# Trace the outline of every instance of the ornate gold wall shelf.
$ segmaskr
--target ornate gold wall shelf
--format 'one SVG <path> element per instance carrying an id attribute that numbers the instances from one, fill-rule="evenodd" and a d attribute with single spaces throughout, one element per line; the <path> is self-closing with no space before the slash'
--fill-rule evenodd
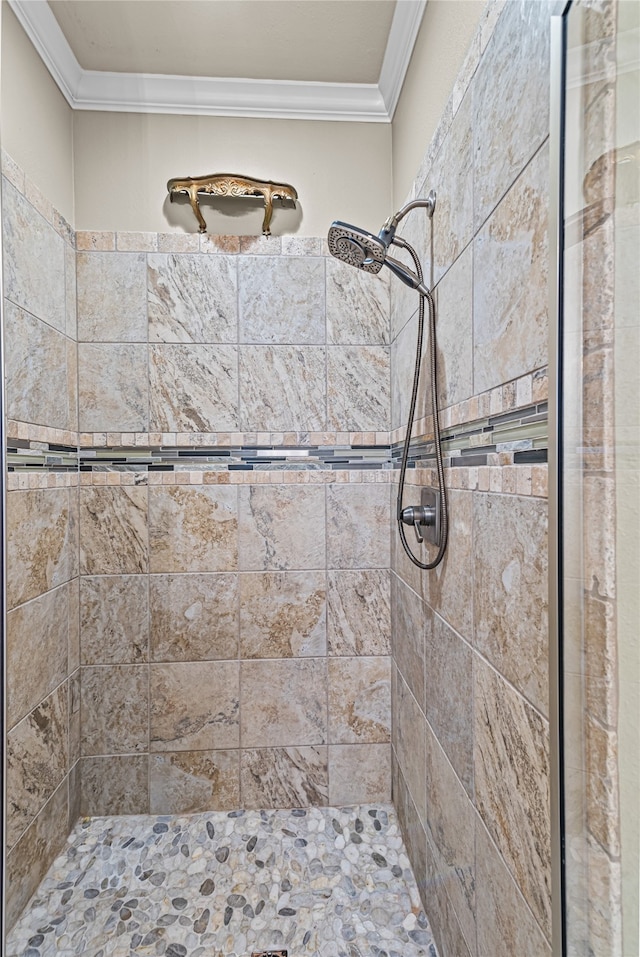
<path id="1" fill-rule="evenodd" d="M 236 174 L 214 174 L 206 176 L 196 177 L 173 178 L 168 181 L 167 186 L 172 203 L 175 194 L 186 193 L 198 222 L 200 234 L 206 232 L 206 223 L 202 215 L 198 200 L 198 193 L 229 197 L 262 197 L 265 204 L 265 212 L 262 227 L 262 235 L 270 235 L 270 224 L 273 211 L 273 201 L 290 202 L 294 205 L 298 197 L 296 189 L 289 184 L 258 180 Z"/>

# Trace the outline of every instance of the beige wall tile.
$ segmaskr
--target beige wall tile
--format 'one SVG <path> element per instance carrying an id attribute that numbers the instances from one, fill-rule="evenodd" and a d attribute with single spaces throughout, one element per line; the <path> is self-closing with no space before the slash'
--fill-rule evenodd
<path id="1" fill-rule="evenodd" d="M 391 725 L 391 715 L 390 658 L 380 657 L 334 658 L 328 660 L 329 699 L 329 740 L 331 744 L 372 743 L 385 743 L 390 741 Z"/>
<path id="2" fill-rule="evenodd" d="M 423 905 L 429 903 L 430 909 L 433 909 L 432 899 L 433 891 L 427 875 L 427 843 L 423 820 L 417 810 L 398 763 L 395 748 L 392 752 L 392 775 L 393 801 L 398 817 L 402 834 Z"/>
<path id="3" fill-rule="evenodd" d="M 477 494 L 474 499 L 474 550 L 477 558 L 474 579 L 475 645 L 482 654 L 544 714 L 548 712 L 547 545 L 547 505 L 545 501 L 526 497 Z"/>
<path id="4" fill-rule="evenodd" d="M 235 488 L 216 486 L 175 486 L 162 488 L 149 488 L 149 521 L 150 569 L 152 573 L 232 571 L 237 567 L 237 492 Z"/>
<path id="5" fill-rule="evenodd" d="M 38 596 L 74 577 L 77 572 L 77 500 L 73 489 L 49 489 L 45 490 L 23 490 L 11 492 L 7 495 L 6 535 L 7 539 L 7 605 L 9 609 Z"/>
<path id="6" fill-rule="evenodd" d="M 63 585 L 9 612 L 7 616 L 7 723 L 9 729 L 29 713 L 61 683 L 67 675 L 69 628 L 69 585 Z"/>
<path id="7" fill-rule="evenodd" d="M 69 816 L 68 789 L 66 779 L 59 786 L 36 818 L 14 847 L 8 852 L 6 862 L 6 895 L 5 902 L 7 927 L 12 927 L 53 862 L 64 846 L 67 835 L 66 823 Z"/>
<path id="8" fill-rule="evenodd" d="M 152 661 L 188 661 L 238 658 L 238 580 L 235 574 L 203 574 L 151 575 L 149 586 L 150 616 L 150 653 Z"/>
<path id="9" fill-rule="evenodd" d="M 323 569 L 325 565 L 325 528 L 324 487 L 260 486 L 255 485 L 239 489 L 239 533 L 240 543 L 239 554 L 240 566 L 243 570 L 294 569 Z"/>
<path id="10" fill-rule="evenodd" d="M 165 432 L 171 431 L 201 433 L 236 430 L 239 424 L 238 409 L 238 351 L 235 345 L 185 344 L 152 344 L 149 348 L 149 421 L 151 431 Z"/>
<path id="11" fill-rule="evenodd" d="M 393 745 L 401 773 L 405 781 L 421 823 L 427 820 L 426 792 L 426 722 L 424 716 L 417 703 L 401 676 L 396 672 L 392 703 L 393 709 L 392 727 L 393 731 Z"/>
<path id="12" fill-rule="evenodd" d="M 78 337 L 81 342 L 147 342 L 146 288 L 146 255 L 140 252 L 101 252 L 79 251 L 76 256 Z"/>
<path id="13" fill-rule="evenodd" d="M 240 397 L 240 428 L 244 431 L 322 431 L 326 429 L 326 349 L 320 346 L 272 345 L 246 345 L 241 348 L 239 367 Z"/>
<path id="14" fill-rule="evenodd" d="M 427 628 L 431 629 L 432 612 L 416 594 L 397 576 L 392 577 L 391 603 L 393 628 L 392 645 L 394 662 L 407 685 L 421 707 L 424 708 L 425 694 L 425 636 Z"/>
<path id="15" fill-rule="evenodd" d="M 428 816 L 426 822 L 426 831 L 433 853 L 433 863 L 443 887 L 453 906 L 465 940 L 471 954 L 476 954 L 476 929 L 475 925 L 476 903 L 475 846 L 475 810 L 469 797 L 433 734 L 427 726 L 426 741 L 426 768 Z"/>
<path id="16" fill-rule="evenodd" d="M 389 274 L 384 270 L 375 278 L 346 264 L 333 259 L 326 259 L 326 307 L 327 341 L 334 344 L 371 344 L 386 345 L 390 342 L 389 313 Z"/>
<path id="17" fill-rule="evenodd" d="M 473 247 L 471 242 L 437 285 L 438 384 L 438 391 L 441 408 L 463 401 L 473 395 Z M 422 392 L 426 400 L 431 387 L 426 359 L 423 364 L 424 386 Z M 419 415 L 427 415 L 430 410 L 430 404 L 418 404 Z M 453 194 L 455 205 L 460 199 Z"/>
<path id="18" fill-rule="evenodd" d="M 437 196 L 436 211 L 432 220 L 434 255 L 434 273 L 436 281 L 447 271 L 470 241 L 473 229 L 473 184 L 474 130 L 472 126 L 472 95 L 470 91 L 464 97 L 445 138 L 433 168 L 433 175 L 430 179 L 429 188 L 434 188 Z"/>
<path id="19" fill-rule="evenodd" d="M 547 936 L 550 935 L 551 921 L 549 779 L 549 732 L 547 722 L 487 665 L 477 658 L 475 681 L 474 772 L 477 809 L 530 907 Z"/>
<path id="20" fill-rule="evenodd" d="M 373 655 L 389 655 L 391 648 L 391 629 L 390 574 L 387 569 L 370 569 L 366 570 L 353 570 L 327 571 L 327 624 L 329 653 L 334 656 Z"/>
<path id="21" fill-rule="evenodd" d="M 150 814 L 188 814 L 216 810 L 228 810 L 240 807 L 239 751 L 181 751 L 177 752 L 151 755 L 149 773 Z"/>
<path id="22" fill-rule="evenodd" d="M 148 661 L 149 618 L 148 582 L 145 576 L 114 576 L 104 577 L 83 577 L 80 581 L 80 604 L 81 656 L 82 664 L 135 664 Z"/>
<path id="23" fill-rule="evenodd" d="M 152 254 L 148 255 L 147 292 L 150 342 L 217 342 L 234 343 L 238 342 L 237 275 L 237 256 L 186 255 L 177 253 L 172 255 Z"/>
<path id="24" fill-rule="evenodd" d="M 473 633 L 473 592 L 474 570 L 479 561 L 485 560 L 485 556 L 478 552 L 473 541 L 473 492 L 449 489 L 447 493 L 449 508 L 449 533 L 447 549 L 442 563 L 434 570 L 426 574 L 424 584 L 428 603 L 449 625 L 465 638 L 470 639 Z"/>
<path id="25" fill-rule="evenodd" d="M 456 911 L 449 897 L 436 865 L 436 853 L 429 839 L 426 841 L 426 897 L 429 919 L 439 953 L 447 955 L 451 954 L 457 957 L 473 957 L 463 934 Z"/>
<path id="26" fill-rule="evenodd" d="M 240 341 L 245 343 L 321 344 L 325 343 L 325 261 L 318 257 L 294 257 L 264 256 L 257 258 L 246 254 L 238 260 L 239 316 Z"/>
<path id="27" fill-rule="evenodd" d="M 150 810 L 149 805 L 149 755 L 124 755 L 83 757 L 81 763 L 81 815 L 88 816 L 130 814 L 148 814 Z"/>
<path id="28" fill-rule="evenodd" d="M 68 684 L 63 683 L 10 731 L 7 737 L 7 845 L 12 848 L 66 776 L 68 762 Z"/>
<path id="29" fill-rule="evenodd" d="M 380 744 L 338 744 L 329 746 L 329 805 L 334 806 L 347 806 L 363 803 L 391 802 L 391 748 L 389 744 Z"/>
<path id="30" fill-rule="evenodd" d="M 390 429 L 390 349 L 385 346 L 330 346 L 327 350 L 327 428 L 332 429 L 345 429 L 353 431 L 384 431 Z"/>
<path id="31" fill-rule="evenodd" d="M 142 343 L 81 343 L 78 348 L 79 427 L 81 431 L 91 432 L 148 431 L 149 416 L 148 379 L 148 346 Z"/>
<path id="32" fill-rule="evenodd" d="M 327 487 L 327 561 L 330 568 L 388 568 L 390 555 L 390 540 L 389 487 L 385 485 L 335 485 Z"/>
<path id="33" fill-rule="evenodd" d="M 152 751 L 163 752 L 224 749 L 237 748 L 239 743 L 239 705 L 238 662 L 177 662 L 150 665 L 150 743 Z"/>
<path id="34" fill-rule="evenodd" d="M 83 756 L 134 753 L 140 753 L 149 750 L 149 682 L 148 665 L 111 665 L 107 666 L 84 666 L 81 670 L 82 752 Z"/>
<path id="35" fill-rule="evenodd" d="M 551 949 L 540 928 L 517 888 L 503 861 L 482 824 L 478 823 L 476 841 L 476 882 L 478 955 L 490 953 L 496 957 L 512 957 L 516 954 L 523 957 L 550 957 Z"/>
<path id="36" fill-rule="evenodd" d="M 328 802 L 327 747 L 311 747 L 265 748 L 258 750 L 242 750 L 241 755 L 241 776 L 242 806 L 246 808 L 279 808 L 325 806 Z"/>
<path id="37" fill-rule="evenodd" d="M 146 488 L 122 486 L 117 488 L 99 487 L 83 487 L 80 491 L 80 565 L 82 575 L 131 574 L 148 572 L 148 508 Z"/>
<path id="38" fill-rule="evenodd" d="M 427 720 L 468 794 L 473 797 L 473 653 L 470 647 L 435 614 L 426 629 L 425 706 Z"/>
<path id="39" fill-rule="evenodd" d="M 318 657 L 326 654 L 326 577 L 324 572 L 278 572 L 246 573 L 240 576 L 240 654 L 242 658 Z"/>
<path id="40" fill-rule="evenodd" d="M 251 748 L 270 747 L 282 747 L 325 744 L 327 740 L 327 671 L 325 659 L 295 659 L 291 660 L 245 661 L 241 667 L 241 693 L 242 697 L 241 734 L 243 747 Z"/>

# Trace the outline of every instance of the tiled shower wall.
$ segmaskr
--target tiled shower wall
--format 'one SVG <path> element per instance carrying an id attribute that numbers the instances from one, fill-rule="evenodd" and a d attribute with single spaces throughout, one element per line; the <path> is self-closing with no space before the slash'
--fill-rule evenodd
<path id="1" fill-rule="evenodd" d="M 79 811 L 78 763 L 79 755 L 78 516 L 78 474 L 31 476 L 26 473 L 21 488 L 11 484 L 7 493 L 7 839 L 7 918 L 11 924 L 59 851 Z M 75 257 L 72 232 L 7 157 L 3 157 L 3 179 L 4 302 L 7 414 L 12 420 L 33 423 L 33 428 L 69 443 L 77 434 L 75 299 Z"/>
<path id="2" fill-rule="evenodd" d="M 10 714 L 10 797 L 13 918 L 29 898 L 77 813 L 186 812 L 212 808 L 269 807 L 384 800 L 390 797 L 390 629 L 389 290 L 386 282 L 368 283 L 356 271 L 328 259 L 321 240 L 216 238 L 176 235 L 73 233 L 5 155 L 5 232 L 9 480 Z"/>
<path id="3" fill-rule="evenodd" d="M 550 952 L 551 923 L 547 626 L 547 479 L 546 475 L 548 132 L 550 3 L 514 0 L 488 7 L 441 122 L 416 178 L 414 196 L 437 190 L 437 206 L 431 225 L 419 210 L 408 216 L 405 234 L 417 244 L 437 289 L 441 414 L 448 460 L 446 475 L 451 525 L 447 555 L 436 571 L 419 573 L 396 546 L 392 558 L 393 709 L 393 793 L 442 957 L 539 957 Z M 392 286 L 392 430 L 400 437 L 412 368 L 417 319 L 413 299 L 399 286 Z M 417 486 L 437 484 L 428 451 L 429 403 L 418 409 L 417 436 L 425 436 L 424 465 L 411 475 L 406 502 L 416 501 Z"/>

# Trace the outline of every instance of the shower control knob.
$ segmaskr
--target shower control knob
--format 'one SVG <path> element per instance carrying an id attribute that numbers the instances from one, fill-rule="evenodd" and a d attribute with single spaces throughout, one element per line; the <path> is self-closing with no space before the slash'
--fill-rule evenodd
<path id="1" fill-rule="evenodd" d="M 434 489 L 421 489 L 421 505 L 405 506 L 400 513 L 400 519 L 403 524 L 413 526 L 418 543 L 422 544 L 425 538 L 432 544 L 440 545 L 440 496 L 438 491 Z"/>

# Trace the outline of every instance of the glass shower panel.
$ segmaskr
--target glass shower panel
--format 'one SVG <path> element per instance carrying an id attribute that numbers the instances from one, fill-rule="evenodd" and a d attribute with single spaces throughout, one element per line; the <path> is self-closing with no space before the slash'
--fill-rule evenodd
<path id="1" fill-rule="evenodd" d="M 640 4 L 626 2 L 576 2 L 567 15 L 567 37 L 564 170 L 563 417 L 562 537 L 563 541 L 563 673 L 565 865 L 567 955 L 618 957 L 640 953 L 638 918 L 639 841 L 638 837 L 640 660 L 638 644 L 640 561 L 640 428 L 638 265 L 640 258 L 640 83 L 639 62 Z"/>

